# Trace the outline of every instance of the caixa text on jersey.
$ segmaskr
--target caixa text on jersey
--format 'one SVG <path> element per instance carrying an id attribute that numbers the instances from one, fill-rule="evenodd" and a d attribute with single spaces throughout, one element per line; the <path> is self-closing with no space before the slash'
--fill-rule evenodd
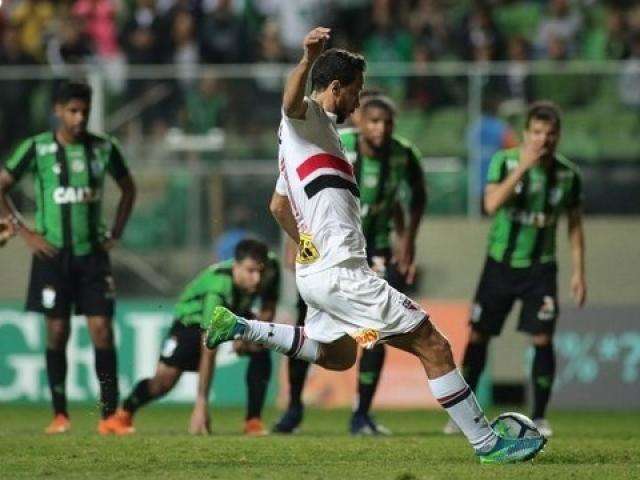
<path id="1" fill-rule="evenodd" d="M 95 189 L 88 187 L 57 187 L 53 192 L 53 199 L 56 204 L 85 203 L 89 203 L 99 201 L 100 197 L 100 189 Z"/>

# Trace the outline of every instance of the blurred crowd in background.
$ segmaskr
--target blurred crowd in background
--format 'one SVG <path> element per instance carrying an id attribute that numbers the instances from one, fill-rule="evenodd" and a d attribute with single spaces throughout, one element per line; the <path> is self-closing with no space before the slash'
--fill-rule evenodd
<path id="1" fill-rule="evenodd" d="M 490 78 L 484 108 L 490 111 L 500 102 L 511 100 L 521 105 L 541 96 L 554 99 L 564 107 L 578 106 L 591 98 L 594 86 L 568 77 L 564 85 L 542 79 L 536 85 L 523 66 L 529 59 L 561 63 L 572 59 L 595 60 L 640 60 L 640 1 L 549 0 L 545 1 L 484 0 L 468 1 L 437 0 L 0 0 L 0 65 L 48 64 L 60 77 L 77 65 L 91 65 L 101 69 L 107 81 L 110 113 L 131 104 L 141 112 L 134 124 L 140 137 L 155 133 L 161 139 L 169 127 L 178 127 L 190 133 L 204 133 L 213 127 L 237 127 L 245 138 L 255 133 L 258 144 L 248 149 L 247 156 L 273 152 L 267 148 L 261 149 L 259 133 L 278 118 L 282 79 L 263 77 L 241 82 L 223 82 L 211 74 L 204 78 L 195 74 L 200 64 L 279 64 L 296 61 L 305 32 L 318 24 L 333 27 L 332 45 L 361 51 L 369 62 L 409 62 L 423 67 L 436 61 L 459 60 L 474 62 L 509 61 L 508 73 Z M 47 127 L 48 89 L 33 97 L 38 81 L 1 81 L 0 98 L 4 109 L 0 115 L 0 149 L 3 153 L 30 129 Z M 426 110 L 465 105 L 468 93 L 464 80 L 434 77 L 382 78 L 375 81 L 405 107 Z M 158 79 L 130 79 L 127 74 L 128 65 L 154 65 L 175 64 L 175 78 L 159 85 Z M 631 88 L 617 88 L 622 103 L 635 108 L 640 106 L 640 88 L 632 85 L 640 78 L 636 67 L 627 81 Z"/>

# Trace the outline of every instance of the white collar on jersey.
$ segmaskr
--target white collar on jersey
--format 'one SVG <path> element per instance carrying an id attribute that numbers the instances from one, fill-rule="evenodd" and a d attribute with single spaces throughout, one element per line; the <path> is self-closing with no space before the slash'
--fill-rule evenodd
<path id="1" fill-rule="evenodd" d="M 334 113 L 329 112 L 325 110 L 319 102 L 308 96 L 307 99 L 315 104 L 317 108 L 321 109 L 328 117 L 332 123 L 336 126 L 337 126 L 337 115 Z"/>
<path id="2" fill-rule="evenodd" d="M 333 113 L 329 112 L 325 110 L 325 112 L 328 117 L 334 125 L 335 126 L 337 126 L 337 115 Z"/>

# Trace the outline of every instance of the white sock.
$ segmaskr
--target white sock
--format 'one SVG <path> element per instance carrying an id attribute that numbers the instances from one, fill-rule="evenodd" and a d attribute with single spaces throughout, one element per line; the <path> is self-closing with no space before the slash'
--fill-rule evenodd
<path id="1" fill-rule="evenodd" d="M 474 394 L 458 370 L 454 369 L 450 372 L 437 378 L 429 380 L 429 385 L 433 394 L 464 434 L 475 450 L 480 451 L 488 451 L 496 444 L 497 437 L 480 407 Z"/>
<path id="2" fill-rule="evenodd" d="M 310 339 L 305 336 L 303 327 L 294 327 L 289 325 L 272 323 L 253 320 L 245 320 L 246 324 L 246 328 L 242 336 L 242 339 L 257 343 L 284 354 L 290 357 L 305 360 L 314 364 L 318 359 L 320 343 Z"/>

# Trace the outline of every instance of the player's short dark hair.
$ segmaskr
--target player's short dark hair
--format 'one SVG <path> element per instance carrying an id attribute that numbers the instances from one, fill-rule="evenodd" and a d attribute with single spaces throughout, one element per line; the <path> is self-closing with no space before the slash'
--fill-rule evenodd
<path id="1" fill-rule="evenodd" d="M 311 86 L 313 91 L 322 91 L 326 89 L 332 81 L 337 80 L 344 86 L 348 85 L 355 81 L 359 73 L 363 73 L 366 68 L 366 62 L 363 56 L 358 54 L 341 49 L 332 48 L 327 50 L 320 55 L 315 62 L 311 74 Z"/>
<path id="2" fill-rule="evenodd" d="M 378 108 L 382 109 L 386 111 L 394 118 L 397 112 L 397 108 L 395 102 L 389 97 L 383 94 L 372 95 L 370 94 L 364 97 L 360 96 L 360 108 L 363 113 L 370 108 Z"/>
<path id="3" fill-rule="evenodd" d="M 81 100 L 91 104 L 92 92 L 92 88 L 86 83 L 74 81 L 65 81 L 60 84 L 55 94 L 54 101 L 55 104 L 65 104 L 72 100 Z"/>
<path id="4" fill-rule="evenodd" d="M 266 263 L 268 256 L 268 247 L 261 241 L 254 239 L 243 239 L 235 246 L 234 257 L 235 261 L 240 262 L 247 258 L 251 258 L 259 263 Z"/>
<path id="5" fill-rule="evenodd" d="M 542 121 L 552 123 L 559 131 L 561 127 L 561 113 L 559 107 L 554 103 L 550 101 L 537 101 L 530 105 L 526 117 L 525 128 L 529 128 L 530 124 L 534 120 Z"/>

